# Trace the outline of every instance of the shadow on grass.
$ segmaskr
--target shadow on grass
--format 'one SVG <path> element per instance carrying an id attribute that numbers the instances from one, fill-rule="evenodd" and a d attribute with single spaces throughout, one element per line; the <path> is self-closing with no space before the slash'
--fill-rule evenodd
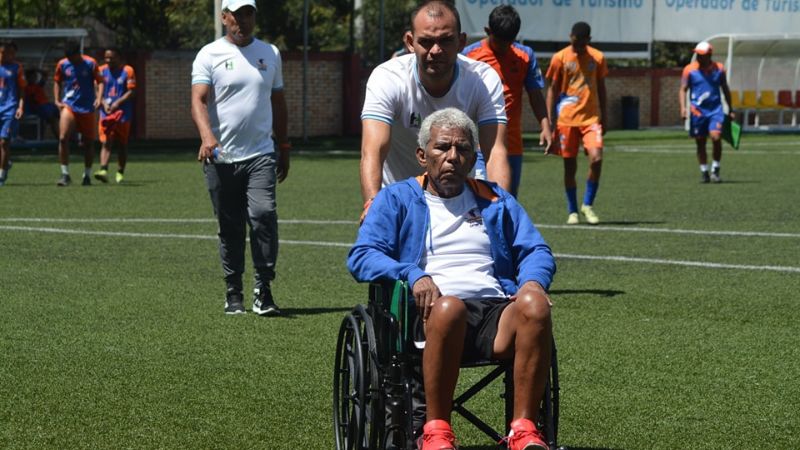
<path id="1" fill-rule="evenodd" d="M 491 450 L 506 449 L 505 445 L 496 444 L 492 445 L 466 446 L 460 446 L 459 448 L 462 450 Z M 558 449 L 561 450 L 623 450 L 621 449 L 614 449 L 606 447 L 586 447 L 564 446 L 559 446 Z"/>
<path id="2" fill-rule="evenodd" d="M 667 223 L 663 221 L 602 221 L 601 226 L 604 225 L 636 226 L 641 225 L 659 225 Z"/>
<path id="3" fill-rule="evenodd" d="M 625 291 L 615 290 L 589 289 L 556 289 L 550 291 L 549 294 L 553 296 L 570 295 L 576 295 L 587 294 L 599 296 L 604 297 L 614 297 L 618 295 L 622 295 L 626 293 Z"/>
<path id="4" fill-rule="evenodd" d="M 298 316 L 302 316 L 343 312 L 349 312 L 353 307 L 335 307 L 325 308 L 318 307 L 314 308 L 281 308 L 282 315 L 278 318 L 293 318 Z"/>

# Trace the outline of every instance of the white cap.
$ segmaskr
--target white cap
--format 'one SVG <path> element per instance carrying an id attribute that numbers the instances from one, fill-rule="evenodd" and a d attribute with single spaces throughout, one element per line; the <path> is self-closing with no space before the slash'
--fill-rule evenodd
<path id="1" fill-rule="evenodd" d="M 711 53 L 713 49 L 710 43 L 706 41 L 701 41 L 703 42 L 698 43 L 694 49 L 693 52 L 698 54 L 701 55 L 705 55 Z"/>
<path id="2" fill-rule="evenodd" d="M 251 6 L 256 9 L 257 9 L 255 0 L 222 0 L 221 6 L 222 10 L 236 11 L 237 10 L 244 6 Z"/>

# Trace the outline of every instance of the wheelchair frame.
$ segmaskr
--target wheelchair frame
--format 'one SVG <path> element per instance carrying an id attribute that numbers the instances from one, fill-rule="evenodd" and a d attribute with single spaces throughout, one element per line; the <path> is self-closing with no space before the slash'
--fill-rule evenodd
<path id="1" fill-rule="evenodd" d="M 396 449 L 415 449 L 412 414 L 412 378 L 422 381 L 415 368 L 421 364 L 420 354 L 412 352 L 411 313 L 415 306 L 406 283 L 400 281 L 390 284 L 370 283 L 368 305 L 358 305 L 343 319 L 337 339 L 333 396 L 333 423 L 337 450 Z M 462 368 L 472 367 L 497 366 L 453 400 L 453 411 L 459 414 L 500 445 L 509 428 L 513 412 L 513 360 L 490 360 L 461 364 Z M 500 434 L 465 406 L 465 402 L 503 375 L 505 407 L 505 432 Z M 559 412 L 559 390 L 556 348 L 553 342 L 550 372 L 537 421 L 537 426 L 551 450 L 556 450 Z"/>

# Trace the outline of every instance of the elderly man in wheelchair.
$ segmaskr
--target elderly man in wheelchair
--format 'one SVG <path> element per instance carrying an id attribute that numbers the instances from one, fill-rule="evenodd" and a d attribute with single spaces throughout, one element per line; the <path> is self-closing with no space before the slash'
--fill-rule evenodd
<path id="1" fill-rule="evenodd" d="M 511 450 L 549 449 L 535 423 L 550 367 L 552 337 L 551 304 L 547 292 L 556 269 L 551 251 L 520 204 L 494 183 L 468 178 L 476 158 L 477 128 L 467 115 L 453 107 L 431 114 L 422 123 L 416 151 L 417 159 L 427 173 L 383 188 L 374 199 L 359 231 L 358 238 L 348 257 L 348 268 L 358 281 L 402 280 L 411 287 L 418 314 L 419 328 L 425 342 L 422 357 L 423 380 L 427 407 L 426 420 L 418 446 L 423 450 L 457 449 L 456 439 L 450 424 L 453 399 L 462 360 L 466 357 L 482 359 L 513 359 L 513 416 L 506 442 Z"/>

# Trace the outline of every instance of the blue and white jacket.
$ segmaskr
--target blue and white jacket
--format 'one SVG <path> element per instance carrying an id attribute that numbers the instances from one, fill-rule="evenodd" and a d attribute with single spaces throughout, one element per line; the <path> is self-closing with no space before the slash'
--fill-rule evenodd
<path id="1" fill-rule="evenodd" d="M 427 275 L 420 266 L 424 254 L 425 236 L 429 229 L 430 216 L 422 186 L 426 184 L 425 175 L 393 184 L 381 190 L 375 198 L 359 230 L 358 238 L 348 255 L 348 269 L 357 281 L 364 282 L 402 280 L 413 286 L 418 279 Z M 495 275 L 506 294 L 512 296 L 526 282 L 535 281 L 548 291 L 556 270 L 556 264 L 550 249 L 520 204 L 509 194 L 494 183 L 469 178 L 466 185 L 474 192 L 490 241 Z"/>

